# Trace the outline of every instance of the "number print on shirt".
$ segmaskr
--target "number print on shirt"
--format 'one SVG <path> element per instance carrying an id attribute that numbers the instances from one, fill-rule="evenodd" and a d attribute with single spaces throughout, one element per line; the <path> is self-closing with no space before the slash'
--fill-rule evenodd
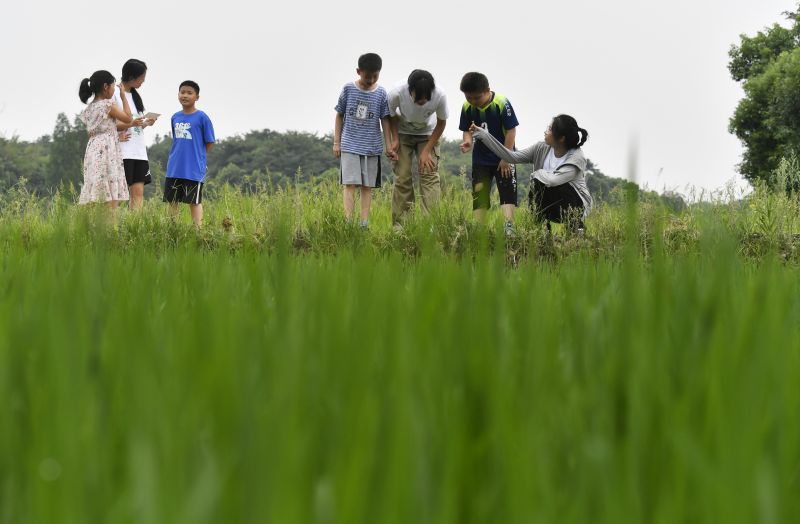
<path id="1" fill-rule="evenodd" d="M 191 123 L 176 122 L 175 125 L 174 134 L 176 139 L 183 139 L 192 140 L 191 129 Z"/>

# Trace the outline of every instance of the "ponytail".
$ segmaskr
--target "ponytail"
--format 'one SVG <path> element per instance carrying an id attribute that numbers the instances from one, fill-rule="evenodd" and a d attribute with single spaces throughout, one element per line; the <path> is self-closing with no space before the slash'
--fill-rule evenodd
<path id="1" fill-rule="evenodd" d="M 131 88 L 130 92 L 135 106 L 138 113 L 144 113 L 144 105 L 141 97 L 135 88 Z"/>
<path id="2" fill-rule="evenodd" d="M 81 82 L 79 89 L 79 97 L 82 103 L 86 104 L 93 94 L 93 92 L 90 86 L 90 78 L 84 78 Z"/>
<path id="3" fill-rule="evenodd" d="M 588 131 L 578 126 L 577 121 L 571 116 L 562 114 L 554 118 L 551 127 L 552 134 L 556 140 L 565 139 L 565 146 L 569 149 L 575 149 L 583 146 L 588 139 L 589 135 Z"/>
<path id="4" fill-rule="evenodd" d="M 88 78 L 84 78 L 81 82 L 79 89 L 79 98 L 85 105 L 91 97 L 100 94 L 107 85 L 112 85 L 115 83 L 115 79 L 113 75 L 107 71 L 103 70 L 99 70 L 94 73 Z"/>
<path id="5" fill-rule="evenodd" d="M 147 72 L 147 65 L 143 61 L 135 59 L 130 59 L 123 65 L 121 82 L 129 82 L 138 78 Z M 144 105 L 141 97 L 135 88 L 131 88 L 130 92 L 137 112 L 141 113 L 144 112 Z"/>
<path id="6" fill-rule="evenodd" d="M 587 141 L 589 136 L 588 132 L 584 129 L 579 127 L 578 130 L 580 132 L 581 138 L 580 143 L 579 141 L 578 147 L 582 147 L 586 142 Z"/>

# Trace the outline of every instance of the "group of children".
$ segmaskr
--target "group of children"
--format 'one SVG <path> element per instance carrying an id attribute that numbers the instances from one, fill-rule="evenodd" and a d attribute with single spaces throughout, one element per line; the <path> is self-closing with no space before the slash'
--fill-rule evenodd
<path id="1" fill-rule="evenodd" d="M 345 216 L 350 220 L 354 212 L 355 190 L 360 187 L 361 203 L 360 226 L 367 229 L 373 189 L 381 184 L 381 156 L 384 152 L 394 165 L 395 175 L 392 202 L 392 220 L 401 229 L 404 215 L 415 206 L 412 176 L 413 158 L 417 158 L 422 210 L 429 213 L 439 200 L 441 193 L 438 169 L 440 156 L 439 145 L 448 117 L 446 94 L 437 89 L 432 74 L 422 70 L 413 71 L 405 84 L 388 92 L 378 84 L 383 62 L 378 54 L 368 53 L 359 57 L 356 80 L 343 86 L 337 105 L 333 152 L 341 161 L 341 180 Z M 487 76 L 471 71 L 463 77 L 460 88 L 466 100 L 462 105 L 459 128 L 463 133 L 462 153 L 472 152 L 472 185 L 473 211 L 477 221 L 486 222 L 492 184 L 497 185 L 506 236 L 514 237 L 514 212 L 518 202 L 515 163 L 532 163 L 535 167 L 528 201 L 536 218 L 544 222 L 568 222 L 572 229 L 583 230 L 583 221 L 591 208 L 592 200 L 585 180 L 586 160 L 580 148 L 589 135 L 570 115 L 558 115 L 548 128 L 543 141 L 523 151 L 515 151 L 516 131 L 519 123 L 509 98 L 491 90 Z"/>
<path id="2" fill-rule="evenodd" d="M 88 107 L 79 115 L 87 129 L 89 139 L 84 160 L 84 181 L 79 200 L 80 204 L 103 203 L 115 209 L 121 201 L 130 200 L 130 208 L 136 210 L 142 207 L 144 186 L 152 182 L 143 130 L 155 123 L 159 115 L 145 112 L 143 101 L 138 91 L 146 79 L 147 67 L 143 61 L 131 59 L 123 65 L 121 82 L 117 85 L 114 75 L 101 69 L 82 81 L 79 90 L 79 98 Z M 199 227 L 203 218 L 202 197 L 207 165 L 207 154 L 215 143 L 213 124 L 206 114 L 195 107 L 200 95 L 200 87 L 196 82 L 188 80 L 180 83 L 178 99 L 183 109 L 171 117 L 172 146 L 168 160 L 163 199 L 169 203 L 172 215 L 177 214 L 181 202 L 189 205 L 193 222 Z"/>
<path id="3" fill-rule="evenodd" d="M 448 117 L 447 98 L 428 71 L 414 70 L 405 84 L 388 92 L 378 84 L 383 61 L 379 55 L 367 52 L 358 59 L 357 79 L 343 86 L 336 107 L 333 153 L 340 160 L 345 218 L 353 220 L 356 189 L 360 188 L 360 227 L 368 228 L 373 189 L 382 185 L 381 158 L 384 153 L 394 164 L 395 177 L 392 201 L 392 222 L 399 228 L 415 200 L 412 178 L 414 157 L 417 161 L 423 212 L 432 211 L 442 195 L 439 177 L 440 143 Z M 518 152 L 514 146 L 519 123 L 509 99 L 491 90 L 487 76 L 472 71 L 463 76 L 460 88 L 466 100 L 462 105 L 459 128 L 463 132 L 462 153 L 472 152 L 472 184 L 473 210 L 477 220 L 485 223 L 492 184 L 497 185 L 507 236 L 514 236 L 513 216 L 518 201 L 515 163 L 534 164 L 528 200 L 535 217 L 546 223 L 568 221 L 573 228 L 580 230 L 593 202 L 585 180 L 586 160 L 580 148 L 589 136 L 569 115 L 558 115 L 546 130 L 544 141 Z M 108 71 L 98 71 L 81 83 L 79 94 L 84 103 L 95 97 L 81 115 L 89 133 L 80 203 L 103 202 L 114 208 L 120 201 L 129 200 L 131 209 L 141 209 L 144 185 L 152 182 L 142 130 L 154 124 L 159 115 L 145 112 L 138 90 L 146 79 L 147 65 L 133 58 L 124 64 L 120 85 Z M 181 82 L 178 99 L 183 109 L 171 117 L 172 148 L 169 156 L 163 198 L 175 215 L 181 202 L 189 205 L 194 223 L 199 227 L 203 219 L 202 196 L 207 166 L 206 159 L 215 142 L 213 125 L 207 115 L 195 107 L 201 90 L 195 81 Z"/>

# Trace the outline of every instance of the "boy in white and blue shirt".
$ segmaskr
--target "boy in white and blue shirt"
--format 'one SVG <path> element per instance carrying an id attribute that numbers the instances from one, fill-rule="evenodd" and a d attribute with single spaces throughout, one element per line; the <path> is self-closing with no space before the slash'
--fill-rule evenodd
<path id="1" fill-rule="evenodd" d="M 341 159 L 341 174 L 340 181 L 343 186 L 343 198 L 345 215 L 348 220 L 352 218 L 356 188 L 360 187 L 361 208 L 360 223 L 363 229 L 367 229 L 373 189 L 381 186 L 381 156 L 386 150 L 389 158 L 394 159 L 394 139 L 389 117 L 388 95 L 385 89 L 377 84 L 382 66 L 382 59 L 377 54 L 369 53 L 359 57 L 357 72 L 359 78 L 343 87 L 337 103 L 333 151 L 335 156 Z"/>
<path id="2" fill-rule="evenodd" d="M 202 200 L 202 192 L 207 169 L 207 154 L 213 148 L 215 141 L 213 125 L 209 117 L 202 111 L 195 109 L 196 102 L 199 98 L 199 85 L 192 81 L 185 81 L 179 87 L 179 101 L 184 109 L 174 114 L 171 119 L 172 146 L 168 161 L 164 192 L 164 201 L 169 203 L 172 214 L 177 216 L 179 203 L 189 204 L 193 222 L 199 228 L 202 224 L 203 215 Z"/>

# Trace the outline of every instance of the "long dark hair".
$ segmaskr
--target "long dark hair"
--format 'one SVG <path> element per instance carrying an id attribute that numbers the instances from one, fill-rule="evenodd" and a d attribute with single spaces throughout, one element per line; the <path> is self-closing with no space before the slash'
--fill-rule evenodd
<path id="1" fill-rule="evenodd" d="M 554 138 L 558 140 L 565 137 L 565 146 L 569 149 L 575 149 L 584 145 L 589 136 L 588 131 L 578 126 L 576 119 L 571 116 L 562 114 L 554 118 L 551 126 L 551 130 Z"/>
<path id="2" fill-rule="evenodd" d="M 114 76 L 110 72 L 103 70 L 94 72 L 89 78 L 84 78 L 81 83 L 79 89 L 79 98 L 85 105 L 91 97 L 97 95 L 103 91 L 105 85 L 113 85 L 116 81 Z"/>
<path id="3" fill-rule="evenodd" d="M 136 79 L 145 74 L 147 70 L 147 66 L 143 61 L 135 59 L 130 59 L 123 65 L 122 72 L 122 82 L 128 82 Z M 141 97 L 135 88 L 131 88 L 130 92 L 132 96 L 137 112 L 141 113 L 144 112 L 144 105 Z"/>

